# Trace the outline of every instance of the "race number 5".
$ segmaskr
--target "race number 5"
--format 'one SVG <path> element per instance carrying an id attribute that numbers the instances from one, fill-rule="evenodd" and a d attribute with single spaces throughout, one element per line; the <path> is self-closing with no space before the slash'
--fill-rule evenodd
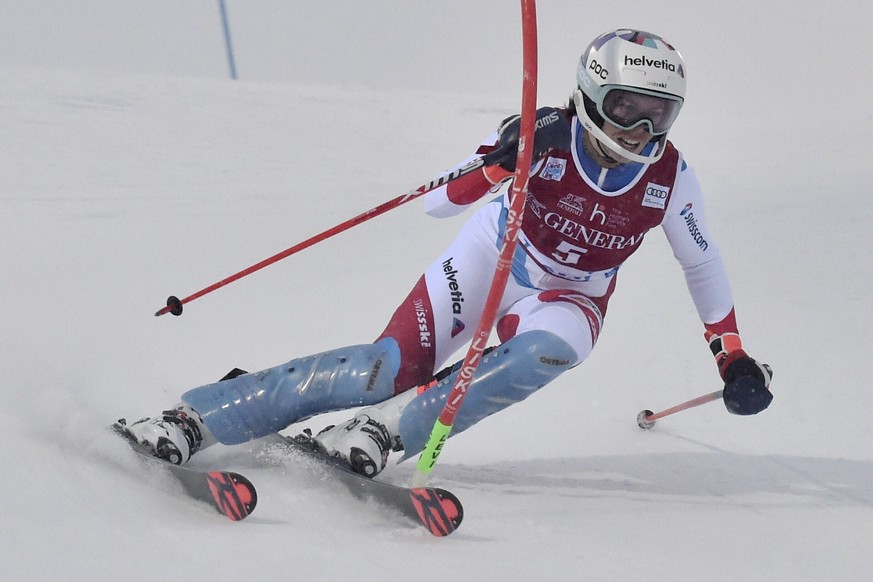
<path id="1" fill-rule="evenodd" d="M 573 265 L 578 264 L 581 255 L 587 252 L 587 250 L 573 245 L 566 241 L 562 241 L 557 247 L 555 252 L 552 253 L 552 257 L 560 263 Z"/>

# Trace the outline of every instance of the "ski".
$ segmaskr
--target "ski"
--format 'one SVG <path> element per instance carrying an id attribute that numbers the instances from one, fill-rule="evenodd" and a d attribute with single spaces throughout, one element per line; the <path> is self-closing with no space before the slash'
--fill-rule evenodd
<path id="1" fill-rule="evenodd" d="M 325 452 L 312 440 L 296 439 L 277 434 L 269 440 L 290 452 L 312 460 L 328 470 L 332 478 L 344 485 L 353 495 L 362 500 L 371 500 L 423 526 L 434 536 L 441 537 L 451 534 L 459 527 L 463 518 L 463 508 L 458 498 L 450 492 L 440 488 L 429 487 L 409 488 L 371 479 L 354 472 L 343 460 L 329 455 Z"/>
<path id="2" fill-rule="evenodd" d="M 196 500 L 208 503 L 217 511 L 232 521 L 240 521 L 253 512 L 257 503 L 257 493 L 251 482 L 246 478 L 238 473 L 226 471 L 203 471 L 173 464 L 156 457 L 151 453 L 150 449 L 132 437 L 122 424 L 117 423 L 112 425 L 111 430 L 126 440 L 133 450 L 151 464 L 162 468 L 179 483 L 186 494 Z"/>

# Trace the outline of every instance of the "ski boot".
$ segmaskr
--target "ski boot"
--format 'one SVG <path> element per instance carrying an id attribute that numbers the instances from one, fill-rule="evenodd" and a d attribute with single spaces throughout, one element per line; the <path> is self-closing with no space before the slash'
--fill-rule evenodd
<path id="1" fill-rule="evenodd" d="M 372 478 L 384 469 L 387 464 L 388 457 L 391 450 L 400 450 L 399 438 L 395 436 L 396 430 L 392 431 L 385 415 L 379 408 L 369 407 L 362 410 L 352 419 L 343 423 L 325 428 L 314 437 L 315 442 L 330 455 L 341 458 L 346 461 L 354 472 Z"/>
<path id="2" fill-rule="evenodd" d="M 150 448 L 155 456 L 177 465 L 187 462 L 203 445 L 205 428 L 198 413 L 186 405 L 181 405 L 173 409 L 165 411 L 159 416 L 152 418 L 144 418 L 127 426 L 126 419 L 121 419 L 117 422 L 116 427 L 138 442 Z"/>

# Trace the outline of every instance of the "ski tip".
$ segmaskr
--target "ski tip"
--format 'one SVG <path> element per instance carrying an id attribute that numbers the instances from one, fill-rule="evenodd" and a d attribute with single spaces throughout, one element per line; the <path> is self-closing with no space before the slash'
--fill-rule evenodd
<path id="1" fill-rule="evenodd" d="M 422 523 L 434 536 L 443 537 L 453 533 L 460 525 L 463 519 L 463 508 L 459 499 L 452 493 L 443 489 L 433 488 L 415 488 L 410 490 L 410 495 L 414 506 Z"/>
<path id="2" fill-rule="evenodd" d="M 452 532 L 459 527 L 463 519 L 464 514 L 463 507 L 460 501 L 455 495 L 448 491 L 443 489 L 435 489 L 440 499 L 440 504 L 452 524 Z"/>
<path id="3" fill-rule="evenodd" d="M 237 473 L 216 471 L 208 473 L 209 481 L 209 487 L 216 504 L 216 508 L 229 519 L 233 521 L 242 520 L 253 512 L 257 504 L 257 495 L 255 487 L 247 478 Z"/>

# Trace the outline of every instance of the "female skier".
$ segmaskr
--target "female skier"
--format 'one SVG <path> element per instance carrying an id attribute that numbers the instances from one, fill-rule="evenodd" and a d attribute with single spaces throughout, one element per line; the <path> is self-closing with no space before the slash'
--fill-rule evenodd
<path id="1" fill-rule="evenodd" d="M 577 68 L 577 87 L 567 108 L 540 108 L 525 210 L 510 278 L 498 311 L 496 330 L 500 343 L 484 357 L 454 424 L 453 435 L 527 396 L 586 359 L 596 343 L 622 263 L 640 246 L 647 231 L 660 225 L 681 267 L 724 384 L 724 403 L 731 414 L 752 415 L 769 406 L 771 369 L 748 356 L 741 345 L 728 277 L 704 216 L 701 190 L 694 173 L 667 136 L 684 102 L 687 70 L 679 53 L 663 39 L 647 32 L 623 29 L 599 35 L 582 54 Z M 173 409 L 124 427 L 135 439 L 150 446 L 157 456 L 180 464 L 211 443 L 236 444 L 281 431 L 293 423 L 328 411 L 364 407 L 349 420 L 312 436 L 319 447 L 347 461 L 359 473 L 372 477 L 384 468 L 391 450 L 404 450 L 406 458 L 421 451 L 459 371 L 448 368 L 434 375 L 450 356 L 470 341 L 483 310 L 502 242 L 509 200 L 506 193 L 479 209 L 463 227 L 455 241 L 430 265 L 374 343 L 332 350 L 190 390 Z M 455 180 L 425 195 L 426 212 L 437 217 L 453 216 L 500 187 L 514 173 L 520 120 L 514 115 L 471 158 L 484 157 L 482 169 Z"/>

